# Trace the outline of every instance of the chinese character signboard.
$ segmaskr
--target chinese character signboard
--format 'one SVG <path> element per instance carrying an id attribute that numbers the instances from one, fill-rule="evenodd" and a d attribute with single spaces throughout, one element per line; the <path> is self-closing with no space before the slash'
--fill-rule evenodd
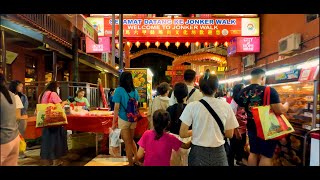
<path id="1" fill-rule="evenodd" d="M 195 38 L 202 37 L 206 38 L 211 37 L 226 37 L 249 36 L 259 36 L 259 18 L 185 18 L 181 17 L 177 18 L 145 18 L 124 18 L 123 23 L 123 36 L 127 38 L 150 37 L 193 37 Z M 87 19 L 95 26 L 101 27 L 98 30 L 100 36 L 112 36 L 112 18 L 108 17 L 101 17 L 99 21 L 97 17 L 88 17 Z M 117 35 L 119 30 L 119 20 L 120 19 L 116 18 L 115 22 L 116 28 Z M 104 19 L 104 22 L 102 23 L 101 19 Z M 104 29 L 104 32 L 99 31 Z"/>

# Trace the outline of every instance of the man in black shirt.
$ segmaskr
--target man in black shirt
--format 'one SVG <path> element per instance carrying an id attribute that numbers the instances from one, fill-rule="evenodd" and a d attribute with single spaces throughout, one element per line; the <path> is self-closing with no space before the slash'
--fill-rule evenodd
<path id="1" fill-rule="evenodd" d="M 266 78 L 265 71 L 261 69 L 256 69 L 251 72 L 252 79 L 251 80 L 251 84 L 243 89 L 239 94 L 235 100 L 239 106 L 244 107 L 247 114 L 247 127 L 249 139 L 250 149 L 250 153 L 248 161 L 248 166 L 272 166 L 272 158 L 278 141 L 272 140 L 264 140 L 257 137 L 257 132 L 251 109 L 253 107 L 258 106 L 262 106 L 264 101 L 264 96 L 265 84 Z M 279 96 L 276 90 L 271 87 L 270 90 L 270 105 L 272 110 L 277 114 L 282 114 L 287 112 L 289 107 L 289 101 L 282 105 L 280 102 Z"/>

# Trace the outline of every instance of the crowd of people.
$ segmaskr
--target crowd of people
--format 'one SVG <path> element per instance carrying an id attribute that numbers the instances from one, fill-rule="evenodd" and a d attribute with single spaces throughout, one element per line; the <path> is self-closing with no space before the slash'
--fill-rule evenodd
<path id="1" fill-rule="evenodd" d="M 144 166 L 234 166 L 234 162 L 239 165 L 244 165 L 247 159 L 247 165 L 252 166 L 272 166 L 272 159 L 276 146 L 277 141 L 273 140 L 265 140 L 258 138 L 251 110 L 252 106 L 261 106 L 263 102 L 266 77 L 265 71 L 261 69 L 256 69 L 251 72 L 252 79 L 251 84 L 247 86 L 243 84 L 236 84 L 232 89 L 225 92 L 219 88 L 219 81 L 216 75 L 211 74 L 208 69 L 199 80 L 199 89 L 194 86 L 196 77 L 196 72 L 190 69 L 185 71 L 184 76 L 184 82 L 176 83 L 172 90 L 168 83 L 164 82 L 158 85 L 157 90 L 158 94 L 150 105 L 148 114 L 150 126 L 138 142 L 138 149 L 133 139 L 133 131 L 136 126 L 136 122 L 132 122 L 126 121 L 126 112 L 125 105 L 128 100 L 128 95 L 139 100 L 139 97 L 133 85 L 131 74 L 128 72 L 122 74 L 120 78 L 120 86 L 115 91 L 113 98 L 115 105 L 115 111 L 112 129 L 117 128 L 117 116 L 119 116 L 119 127 L 126 146 L 126 154 L 130 166 L 143 163 Z M 286 113 L 291 102 L 280 103 L 279 96 L 275 89 L 271 87 L 271 109 L 278 114 Z M 244 148 L 247 139 L 249 137 L 250 152 L 247 158 Z"/>
<path id="2" fill-rule="evenodd" d="M 164 82 L 157 87 L 158 95 L 150 105 L 148 114 L 150 126 L 137 143 L 134 140 L 134 133 L 138 122 L 129 120 L 127 107 L 131 101 L 138 102 L 140 98 L 138 93 L 134 86 L 131 72 L 124 71 L 120 76 L 120 83 L 118 88 L 110 90 L 109 99 L 114 114 L 112 129 L 121 128 L 121 137 L 124 141 L 126 154 L 130 166 L 136 165 L 153 166 L 233 166 L 235 160 L 238 165 L 243 165 L 246 158 L 244 151 L 247 136 L 249 137 L 250 151 L 248 162 L 248 166 L 272 166 L 271 160 L 278 142 L 274 140 L 264 140 L 257 137 L 256 128 L 251 111 L 251 107 L 262 105 L 263 103 L 266 76 L 264 70 L 256 69 L 251 72 L 252 79 L 250 85 L 238 84 L 224 94 L 219 87 L 218 76 L 211 74 L 208 69 L 199 80 L 199 88 L 195 87 L 196 72 L 192 70 L 186 70 L 184 74 L 184 82 L 176 83 L 172 89 L 168 83 Z M 19 81 L 12 81 L 8 90 L 3 74 L 0 73 L 1 109 L 1 166 L 8 165 L 16 165 L 19 157 L 19 146 L 20 138 L 19 133 L 23 138 L 26 127 L 28 100 L 22 92 L 23 84 Z M 67 154 L 67 133 L 63 126 L 43 127 L 41 150 L 40 155 L 44 165 L 62 165 L 61 157 Z M 84 90 L 78 90 L 75 97 L 62 102 L 57 92 L 58 88 L 57 82 L 49 82 L 39 97 L 39 104 L 51 103 L 63 105 L 73 103 L 89 109 L 90 105 L 86 99 Z M 270 104 L 273 111 L 279 114 L 285 113 L 292 102 L 280 103 L 279 96 L 275 89 L 271 88 Z M 22 151 L 20 158 L 24 156 Z"/>

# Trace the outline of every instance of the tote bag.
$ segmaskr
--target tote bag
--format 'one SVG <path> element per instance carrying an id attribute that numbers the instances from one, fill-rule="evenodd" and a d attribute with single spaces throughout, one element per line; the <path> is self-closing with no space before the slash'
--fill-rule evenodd
<path id="1" fill-rule="evenodd" d="M 262 139 L 267 140 L 278 140 L 284 137 L 288 134 L 295 131 L 294 130 L 294 129 L 290 123 L 284 115 L 277 115 L 271 110 L 270 105 L 270 88 L 268 85 L 265 89 L 263 106 L 258 106 L 251 109 L 252 110 L 253 118 L 255 122 L 257 131 L 257 136 Z"/>

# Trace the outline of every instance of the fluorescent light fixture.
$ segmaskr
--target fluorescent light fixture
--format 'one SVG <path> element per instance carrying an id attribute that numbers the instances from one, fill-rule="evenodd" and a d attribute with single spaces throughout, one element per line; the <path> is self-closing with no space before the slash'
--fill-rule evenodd
<path id="1" fill-rule="evenodd" d="M 117 66 L 114 68 L 119 69 L 119 66 Z"/>
<path id="2" fill-rule="evenodd" d="M 108 70 L 104 69 L 105 72 L 110 72 Z"/>
<path id="3" fill-rule="evenodd" d="M 284 67 L 282 68 L 276 69 L 268 71 L 266 73 L 267 76 L 278 74 L 290 71 L 292 69 L 289 67 Z"/>
<path id="4" fill-rule="evenodd" d="M 244 76 L 243 79 L 244 80 L 250 80 L 252 78 L 251 75 L 246 75 L 248 76 Z"/>
<path id="5" fill-rule="evenodd" d="M 304 63 L 298 65 L 297 68 L 297 69 L 308 68 L 309 68 L 319 65 L 319 58 L 316 59 L 311 61 L 308 61 Z"/>
<path id="6" fill-rule="evenodd" d="M 240 81 L 242 80 L 242 77 L 236 77 L 238 78 L 234 78 L 229 81 L 233 82 Z"/>

